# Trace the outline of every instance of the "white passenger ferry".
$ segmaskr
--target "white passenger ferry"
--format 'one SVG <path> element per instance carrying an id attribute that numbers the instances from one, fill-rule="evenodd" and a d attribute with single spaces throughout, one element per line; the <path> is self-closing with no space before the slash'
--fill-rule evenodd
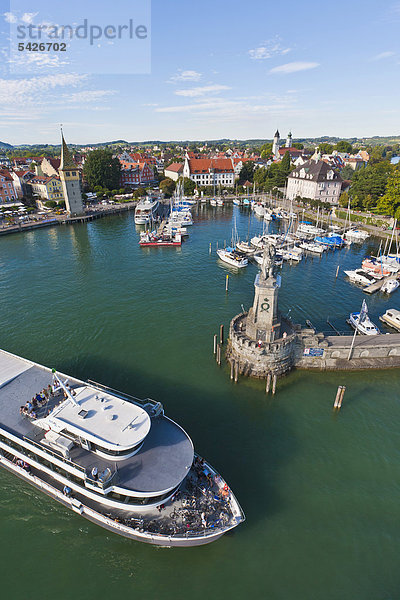
<path id="1" fill-rule="evenodd" d="M 148 399 L 142 401 L 93 382 L 83 382 L 14 355 L 0 349 L 0 464 L 75 512 L 111 531 L 129 538 L 162 546 L 193 546 L 212 542 L 244 520 L 244 515 L 235 497 L 221 476 L 207 462 L 195 455 L 192 441 L 180 426 L 166 416 L 161 403 Z"/>
<path id="2" fill-rule="evenodd" d="M 146 224 L 153 220 L 155 220 L 157 216 L 159 205 L 158 199 L 149 196 L 144 200 L 140 201 L 137 205 L 135 211 L 135 224 Z"/>

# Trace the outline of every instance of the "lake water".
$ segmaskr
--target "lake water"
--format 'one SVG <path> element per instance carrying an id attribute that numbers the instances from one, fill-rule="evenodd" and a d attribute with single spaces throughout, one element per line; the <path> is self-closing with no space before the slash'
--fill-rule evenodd
<path id="1" fill-rule="evenodd" d="M 236 386 L 230 380 L 227 365 L 217 367 L 212 355 L 212 339 L 222 322 L 227 330 L 231 317 L 252 304 L 255 265 L 235 274 L 216 260 L 215 246 L 230 240 L 234 217 L 242 238 L 261 230 L 261 221 L 236 207 L 194 209 L 195 224 L 181 249 L 140 249 L 132 214 L 110 217 L 83 225 L 53 228 L 0 238 L 0 347 L 83 379 L 89 378 L 140 397 L 149 397 L 162 401 L 168 415 L 179 422 L 191 436 L 198 452 L 213 464 L 229 482 L 248 518 L 235 532 L 210 545 L 191 549 L 162 549 L 121 538 L 77 516 L 7 472 L 0 470 L 0 575 L 4 597 L 14 599 L 129 598 L 174 600 L 214 598 L 288 600 L 386 600 L 399 598 L 400 498 L 400 382 L 397 370 L 356 373 L 312 373 L 297 371 L 278 381 L 276 397 L 265 396 L 263 382 L 241 378 Z M 350 311 L 359 310 L 364 294 L 344 278 L 343 269 L 359 267 L 362 257 L 377 248 L 374 241 L 283 267 L 280 309 L 297 323 L 309 318 L 318 329 L 328 330 L 327 316 L 339 330 L 349 331 L 345 321 Z M 390 300 L 379 294 L 366 298 L 373 321 L 389 307 L 400 308 L 397 291 Z M 340 415 L 331 413 L 338 384 L 348 386 Z M 225 294 L 225 273 L 229 273 L 229 294 Z"/>

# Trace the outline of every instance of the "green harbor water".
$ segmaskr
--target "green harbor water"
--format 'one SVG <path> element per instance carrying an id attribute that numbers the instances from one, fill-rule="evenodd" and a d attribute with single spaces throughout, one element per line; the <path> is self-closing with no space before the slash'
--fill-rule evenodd
<path id="1" fill-rule="evenodd" d="M 261 222 L 235 207 L 208 209 L 202 206 L 194 210 L 195 223 L 182 249 L 140 249 L 132 213 L 69 227 L 60 227 L 3 237 L 0 241 L 0 348 L 84 379 L 89 378 L 140 397 L 151 397 L 162 402 L 168 415 L 180 423 L 192 437 L 196 448 L 228 480 L 248 519 L 231 534 L 208 546 L 185 549 L 157 548 L 114 535 L 72 513 L 7 472 L 0 469 L 0 573 L 3 597 L 18 600 L 120 598 L 175 600 L 214 598 L 286 600 L 392 600 L 400 598 L 399 552 L 400 548 L 400 378 L 397 370 L 356 373 L 312 373 L 296 371 L 278 382 L 276 397 L 265 396 L 263 382 L 241 378 L 236 386 L 230 380 L 227 366 L 217 367 L 212 354 L 212 336 L 223 322 L 227 331 L 230 318 L 252 303 L 255 265 L 235 274 L 216 260 L 215 243 L 229 242 L 235 216 L 242 238 L 261 230 Z M 279 307 L 297 323 L 309 318 L 318 329 L 327 330 L 326 317 L 341 331 L 349 331 L 345 321 L 350 311 L 359 310 L 364 294 L 344 278 L 343 269 L 359 267 L 362 257 L 378 248 L 375 240 L 283 268 Z M 388 307 L 400 308 L 398 290 L 389 300 L 378 293 L 366 299 L 374 322 Z M 347 385 L 342 411 L 334 416 L 332 406 L 338 384 Z M 229 293 L 225 293 L 225 273 L 229 273 Z"/>

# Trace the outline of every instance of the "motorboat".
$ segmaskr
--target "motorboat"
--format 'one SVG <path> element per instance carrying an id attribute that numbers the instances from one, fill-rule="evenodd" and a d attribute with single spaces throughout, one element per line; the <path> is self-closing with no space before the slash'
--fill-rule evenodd
<path id="1" fill-rule="evenodd" d="M 363 230 L 357 229 L 350 229 L 344 233 L 344 237 L 351 239 L 354 242 L 363 242 L 370 237 L 370 234 Z"/>
<path id="2" fill-rule="evenodd" d="M 388 309 L 383 315 L 379 317 L 381 321 L 400 332 L 400 311 L 396 309 Z"/>
<path id="3" fill-rule="evenodd" d="M 224 204 L 224 200 L 220 197 L 219 196 L 216 200 L 217 206 L 223 206 Z"/>
<path id="4" fill-rule="evenodd" d="M 390 294 L 394 292 L 399 286 L 400 285 L 398 280 L 394 278 L 388 278 L 383 284 L 381 288 L 382 293 Z"/>
<path id="5" fill-rule="evenodd" d="M 376 282 L 377 278 L 363 269 L 357 269 L 355 270 L 346 270 L 343 272 L 347 275 L 351 282 L 363 285 L 364 286 L 368 286 Z"/>
<path id="6" fill-rule="evenodd" d="M 250 206 L 250 200 L 248 198 L 244 198 L 242 202 L 242 205 L 245 206 Z"/>
<path id="7" fill-rule="evenodd" d="M 111 532 L 135 540 L 166 547 L 202 545 L 214 541 L 244 521 L 244 514 L 228 485 L 210 464 L 196 454 L 191 438 L 179 425 L 166 416 L 162 403 L 148 398 L 143 400 L 92 381 L 85 382 L 4 351 L 0 349 L 0 465 L 26 482 L 59 502 L 66 508 Z"/>
<path id="8" fill-rule="evenodd" d="M 275 258 L 274 264 L 277 266 L 282 266 L 283 263 L 283 259 L 278 250 L 276 253 Z M 254 254 L 252 257 L 257 264 L 261 266 L 263 261 L 263 255 L 261 254 Z"/>
<path id="9" fill-rule="evenodd" d="M 275 216 L 271 210 L 266 208 L 264 212 L 264 220 L 269 222 L 273 220 L 274 220 Z"/>
<path id="10" fill-rule="evenodd" d="M 264 218 L 265 212 L 265 207 L 262 205 L 257 203 L 257 204 L 254 205 L 253 210 L 257 217 Z"/>
<path id="11" fill-rule="evenodd" d="M 324 229 L 315 226 L 310 222 L 303 221 L 298 224 L 297 231 L 296 230 L 297 235 L 314 236 L 324 233 Z"/>
<path id="12" fill-rule="evenodd" d="M 170 234 L 166 233 L 162 233 L 160 234 L 155 231 L 150 232 L 142 232 L 140 235 L 139 245 L 142 247 L 172 247 L 181 246 L 182 242 L 182 235 L 178 232 Z"/>
<path id="13" fill-rule="evenodd" d="M 317 242 L 309 241 L 304 241 L 299 244 L 300 248 L 307 251 L 312 253 L 321 255 L 327 249 L 325 245 L 316 243 Z"/>
<path id="14" fill-rule="evenodd" d="M 242 255 L 233 248 L 232 247 L 228 247 L 224 249 L 218 249 L 217 254 L 220 259 L 231 266 L 239 268 L 245 268 L 248 264 L 248 258 Z"/>
<path id="15" fill-rule="evenodd" d="M 239 206 L 241 205 L 241 202 L 239 198 L 235 197 L 233 200 L 233 204 Z"/>
<path id="16" fill-rule="evenodd" d="M 136 207 L 134 216 L 135 224 L 146 224 L 150 222 L 155 220 L 157 216 L 159 205 L 159 201 L 156 199 L 150 197 L 146 197 L 146 199 L 139 202 Z"/>
<path id="17" fill-rule="evenodd" d="M 255 247 L 250 243 L 246 241 L 240 241 L 235 245 L 235 249 L 246 254 L 253 254 L 255 251 Z"/>
<path id="18" fill-rule="evenodd" d="M 216 198 L 212 198 L 211 200 L 210 198 L 210 205 L 213 206 L 217 206 L 217 202 Z"/>
<path id="19" fill-rule="evenodd" d="M 358 332 L 365 335 L 376 335 L 380 334 L 380 331 L 376 325 L 369 319 L 367 310 L 366 313 L 361 311 L 359 312 L 350 313 L 349 318 L 349 324 Z M 364 307 L 365 300 L 363 304 Z"/>

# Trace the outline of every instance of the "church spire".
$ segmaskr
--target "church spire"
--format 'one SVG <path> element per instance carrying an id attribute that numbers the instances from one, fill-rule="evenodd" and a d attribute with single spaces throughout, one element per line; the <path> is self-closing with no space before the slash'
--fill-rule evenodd
<path id="1" fill-rule="evenodd" d="M 76 169 L 76 165 L 73 160 L 64 138 L 62 128 L 61 129 L 61 161 L 60 165 L 59 170 L 63 170 Z"/>

